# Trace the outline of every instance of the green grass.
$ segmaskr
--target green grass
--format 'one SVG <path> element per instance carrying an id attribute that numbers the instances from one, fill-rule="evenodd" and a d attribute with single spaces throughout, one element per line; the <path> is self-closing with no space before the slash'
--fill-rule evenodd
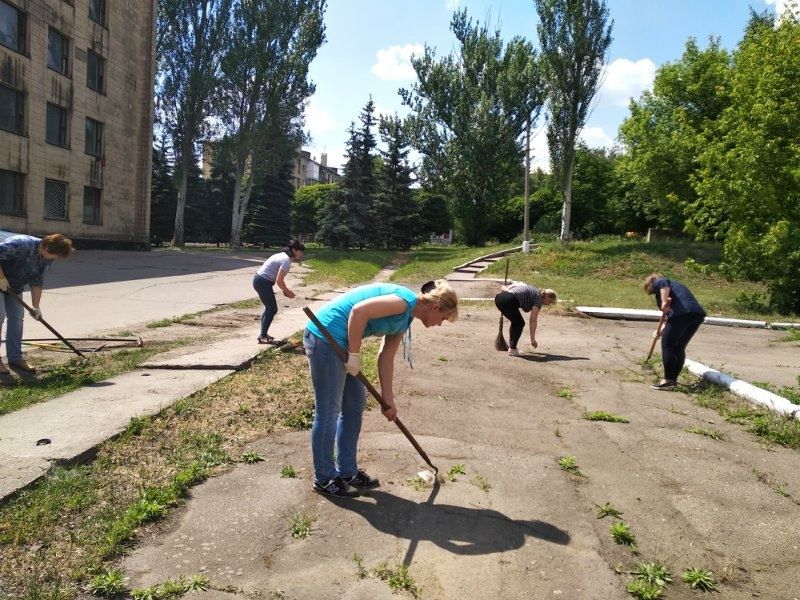
<path id="1" fill-rule="evenodd" d="M 241 462 L 248 464 L 253 464 L 264 461 L 264 456 L 258 452 L 253 450 L 245 451 L 241 456 Z"/>
<path id="2" fill-rule="evenodd" d="M 306 284 L 328 283 L 334 286 L 346 286 L 369 282 L 397 254 L 393 251 L 355 250 L 342 251 L 323 248 L 308 248 L 303 263 L 314 270 L 305 279 Z"/>
<path id="3" fill-rule="evenodd" d="M 441 278 L 450 273 L 452 269 L 473 259 L 505 249 L 513 247 L 512 243 L 479 248 L 460 246 L 422 246 L 413 250 L 408 261 L 402 265 L 393 273 L 391 280 L 400 283 L 422 283 L 426 281 Z"/>
<path id="4" fill-rule="evenodd" d="M 559 458 L 557 460 L 558 465 L 565 471 L 566 471 L 572 475 L 579 477 L 584 477 L 579 468 L 576 457 L 570 455 L 566 455 Z"/>
<path id="5" fill-rule="evenodd" d="M 297 473 L 292 465 L 284 465 L 281 470 L 280 475 L 281 478 L 297 478 Z"/>
<path id="6" fill-rule="evenodd" d="M 596 504 L 594 505 L 598 508 L 597 514 L 597 518 L 600 519 L 610 516 L 614 518 L 620 517 L 624 513 L 619 510 L 610 503 L 606 502 L 603 506 Z"/>
<path id="7" fill-rule="evenodd" d="M 291 517 L 290 526 L 291 536 L 296 539 L 304 539 L 310 535 L 311 531 L 311 527 L 316 517 L 316 515 L 310 512 L 298 512 Z"/>
<path id="8" fill-rule="evenodd" d="M 459 475 L 466 475 L 465 465 L 461 464 L 452 465 L 447 474 L 448 479 L 452 482 L 456 482 Z"/>
<path id="9" fill-rule="evenodd" d="M 686 266 L 687 258 L 702 264 L 718 264 L 721 256 L 721 244 L 681 241 L 651 243 L 613 239 L 603 239 L 598 241 L 572 242 L 566 250 L 557 243 L 543 244 L 539 249 L 527 255 L 515 254 L 511 256 L 509 277 L 556 290 L 564 306 L 587 305 L 656 309 L 654 298 L 642 292 L 643 279 L 652 272 L 660 272 L 685 284 L 690 288 L 709 314 L 742 317 L 778 318 L 775 313 L 754 311 L 752 302 L 736 301 L 742 293 L 756 296 L 766 294 L 766 288 L 762 285 L 744 281 L 730 282 L 717 273 L 706 274 Z M 486 270 L 494 277 L 503 277 L 504 260 Z"/>
<path id="10" fill-rule="evenodd" d="M 484 476 L 476 473 L 470 481 L 470 483 L 474 485 L 480 489 L 485 492 L 489 492 L 492 488 L 491 484 L 488 479 Z"/>
<path id="11" fill-rule="evenodd" d="M 557 396 L 564 399 L 569 400 L 573 400 L 573 391 L 568 387 L 564 387 L 557 390 Z"/>
<path id="12" fill-rule="evenodd" d="M 116 570 L 105 571 L 92 577 L 89 582 L 88 589 L 91 594 L 108 598 L 113 598 L 127 591 L 126 580 L 122 572 L 115 569 Z"/>
<path id="13" fill-rule="evenodd" d="M 686 429 L 687 432 L 708 437 L 714 440 L 722 440 L 726 439 L 725 434 L 715 429 L 706 428 L 697 426 L 693 426 L 693 427 Z"/>
<path id="14" fill-rule="evenodd" d="M 407 480 L 408 485 L 418 492 L 424 491 L 431 488 L 432 486 L 426 482 L 423 478 L 418 475 Z"/>
<path id="15" fill-rule="evenodd" d="M 411 594 L 414 598 L 418 598 L 420 591 L 410 574 L 408 570 L 408 565 L 400 563 L 394 567 L 390 567 L 385 563 L 378 567 L 373 571 L 376 577 L 386 582 L 392 591 L 405 591 Z"/>
<path id="16" fill-rule="evenodd" d="M 5 414 L 71 392 L 84 386 L 102 381 L 133 370 L 156 354 L 191 343 L 196 338 L 186 338 L 169 342 L 155 343 L 143 348 L 122 349 L 104 354 L 93 354 L 88 362 L 76 359 L 60 365 L 39 361 L 39 371 L 35 380 L 27 381 L 21 380 L 15 385 L 0 385 L 0 415 Z"/>
<path id="17" fill-rule="evenodd" d="M 629 594 L 638 600 L 656 600 L 662 597 L 662 588 L 658 586 L 639 579 L 635 579 L 628 582 L 626 589 Z"/>
<path id="18" fill-rule="evenodd" d="M 629 423 L 629 419 L 625 417 L 604 411 L 598 411 L 588 412 L 588 411 L 583 414 L 584 419 L 592 421 L 602 421 L 614 423 Z"/>
<path id="19" fill-rule="evenodd" d="M 686 583 L 693 589 L 697 589 L 704 592 L 710 592 L 715 591 L 717 582 L 712 572 L 701 568 L 689 568 L 682 575 L 682 580 Z"/>
<path id="20" fill-rule="evenodd" d="M 663 587 L 672 582 L 672 575 L 664 565 L 657 563 L 636 562 L 634 573 L 636 579 L 659 587 Z"/>

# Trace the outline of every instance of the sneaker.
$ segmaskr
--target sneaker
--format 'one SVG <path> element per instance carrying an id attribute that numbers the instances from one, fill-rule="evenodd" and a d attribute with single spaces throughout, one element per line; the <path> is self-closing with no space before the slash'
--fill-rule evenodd
<path id="1" fill-rule="evenodd" d="M 379 480 L 370 476 L 363 470 L 359 469 L 356 475 L 350 478 L 342 478 L 346 483 L 358 490 L 368 490 L 376 488 L 380 486 Z"/>
<path id="2" fill-rule="evenodd" d="M 656 384 L 650 386 L 652 390 L 667 391 L 674 391 L 676 388 L 676 382 L 668 380 L 664 380 Z"/>
<path id="3" fill-rule="evenodd" d="M 347 483 L 344 479 L 338 477 L 328 481 L 327 483 L 323 484 L 315 482 L 313 487 L 313 491 L 322 495 L 341 498 L 351 498 L 358 497 L 360 494 L 359 490 Z"/>
<path id="4" fill-rule="evenodd" d="M 508 353 L 509 356 L 520 356 L 520 351 L 516 348 L 509 348 Z"/>

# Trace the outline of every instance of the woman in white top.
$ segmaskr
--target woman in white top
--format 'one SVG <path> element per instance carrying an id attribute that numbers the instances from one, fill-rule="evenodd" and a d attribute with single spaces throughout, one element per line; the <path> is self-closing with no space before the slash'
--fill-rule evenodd
<path id="1" fill-rule="evenodd" d="M 293 261 L 300 262 L 304 255 L 305 245 L 296 240 L 291 240 L 281 251 L 269 257 L 258 270 L 253 280 L 253 286 L 265 307 L 261 320 L 261 327 L 258 342 L 262 344 L 270 344 L 275 342 L 274 338 L 268 335 L 268 331 L 273 319 L 277 313 L 278 309 L 273 287 L 277 284 L 287 298 L 291 299 L 296 296 L 288 287 L 285 282 L 285 277 L 289 270 Z"/>

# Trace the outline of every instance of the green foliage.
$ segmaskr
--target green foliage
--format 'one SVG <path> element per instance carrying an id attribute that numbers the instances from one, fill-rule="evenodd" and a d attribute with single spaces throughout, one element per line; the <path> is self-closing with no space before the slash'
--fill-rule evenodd
<path id="1" fill-rule="evenodd" d="M 315 514 L 308 512 L 299 512 L 292 515 L 290 526 L 291 536 L 296 539 L 304 539 L 310 535 L 311 531 L 311 526 L 316 518 Z"/>
<path id="2" fill-rule="evenodd" d="M 248 205 L 243 234 L 243 241 L 264 246 L 281 246 L 287 243 L 291 236 L 290 210 L 294 193 L 293 179 L 294 160 L 284 160 L 282 164 L 277 165 L 272 171 L 266 173 L 254 188 Z"/>
<path id="3" fill-rule="evenodd" d="M 413 196 L 416 203 L 421 222 L 421 227 L 422 233 L 427 234 L 441 235 L 448 232 L 453 226 L 453 221 L 448 204 L 447 200 L 443 195 L 421 189 L 413 189 Z"/>
<path id="4" fill-rule="evenodd" d="M 247 464 L 253 464 L 264 461 L 264 456 L 258 452 L 254 450 L 250 450 L 245 452 L 241 456 L 241 461 Z"/>
<path id="5" fill-rule="evenodd" d="M 452 482 L 457 481 L 459 475 L 465 475 L 466 473 L 465 466 L 462 464 L 452 465 L 448 473 L 448 479 Z"/>
<path id="6" fill-rule="evenodd" d="M 620 521 L 621 522 L 616 522 L 611 525 L 610 529 L 612 537 L 617 544 L 635 548 L 635 536 L 631 531 L 629 525 Z"/>
<path id="7" fill-rule="evenodd" d="M 659 586 L 640 579 L 635 579 L 627 583 L 626 589 L 628 593 L 638 600 L 656 600 L 662 597 L 662 588 Z"/>
<path id="8" fill-rule="evenodd" d="M 375 575 L 380 579 L 386 582 L 392 590 L 401 590 L 409 592 L 414 598 L 418 597 L 420 591 L 413 579 L 408 571 L 408 565 L 400 563 L 394 567 L 390 567 L 384 563 L 374 570 Z"/>
<path id="9" fill-rule="evenodd" d="M 607 411 L 596 411 L 592 412 L 584 412 L 584 419 L 592 421 L 602 421 L 614 423 L 629 423 L 629 419 L 625 417 L 606 412 Z"/>
<path id="10" fill-rule="evenodd" d="M 696 426 L 686 429 L 687 432 L 705 436 L 710 438 L 714 440 L 724 440 L 726 437 L 724 433 L 714 429 L 707 428 Z"/>
<path id="11" fill-rule="evenodd" d="M 558 458 L 557 462 L 562 469 L 575 476 L 580 477 L 584 477 L 579 468 L 576 457 L 569 455 Z"/>
<path id="12" fill-rule="evenodd" d="M 284 465 L 281 470 L 280 475 L 281 478 L 296 478 L 297 476 L 296 471 L 292 465 Z"/>
<path id="13" fill-rule="evenodd" d="M 127 591 L 126 580 L 122 572 L 115 569 L 116 570 L 105 571 L 92 577 L 89 582 L 88 589 L 92 594 L 108 598 L 112 598 L 122 594 Z"/>
<path id="14" fill-rule="evenodd" d="M 150 235 L 155 244 L 160 246 L 162 242 L 166 242 L 172 239 L 174 230 L 175 213 L 177 202 L 177 189 L 167 154 L 167 141 L 162 137 L 154 147 L 153 151 L 151 181 Z"/>
<path id="15" fill-rule="evenodd" d="M 505 45 L 499 33 L 471 20 L 464 9 L 453 14 L 451 29 L 456 39 L 456 51 L 439 59 L 431 48 L 412 60 L 418 81 L 409 89 L 401 90 L 402 102 L 412 110 L 407 122 L 411 143 L 423 156 L 421 175 L 424 182 L 436 182 L 437 189 L 451 199 L 451 209 L 460 238 L 469 245 L 480 245 L 486 240 L 490 215 L 497 204 L 505 198 L 509 184 L 520 179 L 521 134 L 528 116 L 535 122 L 543 101 L 544 88 L 535 51 L 530 43 L 521 38 L 514 38 Z"/>
<path id="16" fill-rule="evenodd" d="M 635 566 L 634 575 L 636 579 L 659 587 L 663 587 L 672 582 L 672 576 L 668 569 L 663 565 L 656 563 L 637 562 Z"/>
<path id="17" fill-rule="evenodd" d="M 291 230 L 295 235 L 304 234 L 316 234 L 319 228 L 319 216 L 323 206 L 330 202 L 333 192 L 338 188 L 338 184 L 333 183 L 329 184 L 316 184 L 299 187 L 294 193 L 291 203 L 290 217 L 291 225 Z"/>
<path id="18" fill-rule="evenodd" d="M 711 592 L 716 590 L 716 580 L 712 572 L 704 569 L 692 567 L 686 570 L 682 575 L 682 579 L 685 583 L 689 584 L 692 589 L 697 589 L 704 592 Z"/>
<path id="19" fill-rule="evenodd" d="M 610 516 L 616 518 L 620 517 L 623 513 L 623 512 L 614 507 L 611 503 L 608 502 L 603 505 L 594 504 L 598 508 L 597 514 L 597 518 L 600 519 Z"/>
<path id="20" fill-rule="evenodd" d="M 489 492 L 492 488 L 491 484 L 488 479 L 484 476 L 480 474 L 476 474 L 469 482 L 474 485 L 480 489 L 485 492 Z"/>

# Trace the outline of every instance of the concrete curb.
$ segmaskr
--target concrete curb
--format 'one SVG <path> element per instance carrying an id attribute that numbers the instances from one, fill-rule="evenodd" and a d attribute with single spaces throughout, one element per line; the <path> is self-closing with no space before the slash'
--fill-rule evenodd
<path id="1" fill-rule="evenodd" d="M 708 381 L 721 386 L 752 403 L 766 408 L 774 412 L 796 420 L 800 420 L 800 406 L 791 403 L 788 399 L 763 389 L 690 359 L 686 359 L 685 365 L 691 373 Z"/>
<path id="2" fill-rule="evenodd" d="M 647 321 L 658 321 L 661 317 L 662 313 L 658 310 L 605 307 L 577 306 L 577 311 L 592 317 L 601 318 Z M 765 321 L 739 319 L 716 317 L 706 317 L 704 323 L 708 325 L 764 329 L 772 327 Z"/>

